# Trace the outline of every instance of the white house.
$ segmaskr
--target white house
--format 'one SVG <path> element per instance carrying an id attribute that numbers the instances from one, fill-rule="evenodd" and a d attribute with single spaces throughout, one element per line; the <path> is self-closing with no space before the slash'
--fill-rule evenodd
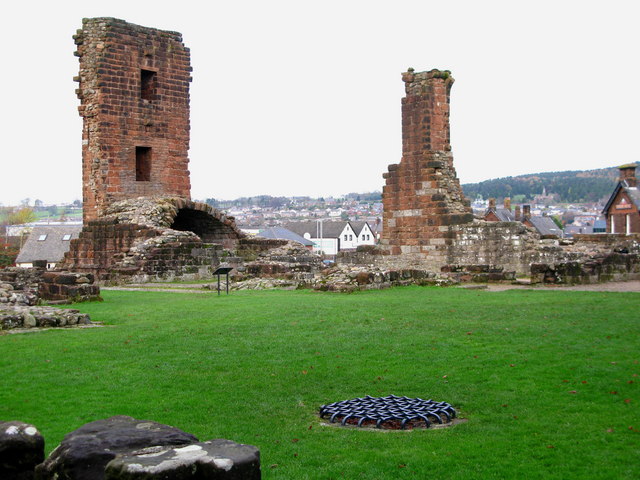
<path id="1" fill-rule="evenodd" d="M 371 228 L 367 222 L 323 221 L 317 221 L 315 222 L 298 222 L 287 224 L 286 228 L 315 243 L 313 250 L 316 252 L 322 252 L 327 255 L 336 255 L 339 251 L 346 250 L 354 250 L 361 245 L 375 245 L 376 239 Z"/>

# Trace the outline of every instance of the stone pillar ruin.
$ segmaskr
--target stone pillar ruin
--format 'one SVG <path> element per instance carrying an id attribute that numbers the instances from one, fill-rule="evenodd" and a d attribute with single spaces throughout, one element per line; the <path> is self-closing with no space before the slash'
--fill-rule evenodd
<path id="1" fill-rule="evenodd" d="M 450 142 L 449 113 L 451 87 L 454 81 L 449 71 L 434 70 L 417 73 L 410 69 L 401 75 L 405 85 L 406 97 L 402 99 L 402 131 L 403 155 L 399 164 L 390 165 L 384 176 L 386 183 L 383 188 L 383 230 L 381 242 L 392 255 L 402 254 L 422 258 L 428 264 L 439 265 L 447 262 L 448 250 L 456 236 L 456 226 L 474 221 L 469 201 L 465 198 L 454 168 Z"/>
<path id="2" fill-rule="evenodd" d="M 190 52 L 183 44 L 180 33 L 139 26 L 114 18 L 83 18 L 83 27 L 74 37 L 80 62 L 77 95 L 81 102 L 78 110 L 83 119 L 82 143 L 84 220 L 85 224 L 102 216 L 106 208 L 117 201 L 144 196 L 170 196 L 190 199 L 190 183 L 188 167 L 189 132 L 189 84 L 191 80 Z"/>

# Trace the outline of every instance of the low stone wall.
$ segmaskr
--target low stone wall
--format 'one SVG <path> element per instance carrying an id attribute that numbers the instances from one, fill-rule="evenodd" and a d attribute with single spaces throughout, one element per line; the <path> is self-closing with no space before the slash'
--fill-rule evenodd
<path id="1" fill-rule="evenodd" d="M 41 281 L 38 285 L 38 293 L 39 297 L 52 303 L 57 302 L 66 302 L 64 303 L 101 300 L 99 286 L 94 283 L 94 276 L 91 274 L 86 274 L 66 272 L 44 272 Z"/>
<path id="2" fill-rule="evenodd" d="M 92 324 L 89 315 L 81 313 L 77 310 L 73 309 L 60 309 L 52 307 L 40 306 L 0 306 L 0 330 L 39 328 L 63 327 Z"/>
<path id="3" fill-rule="evenodd" d="M 570 284 L 587 284 L 614 281 L 640 280 L 640 255 L 633 253 L 611 253 L 605 255 L 595 256 L 586 261 L 570 261 L 551 264 L 532 264 L 531 269 L 531 283 Z"/>
<path id="4" fill-rule="evenodd" d="M 512 281 L 516 278 L 516 271 L 505 271 L 503 266 L 485 265 L 446 265 L 441 268 L 441 277 L 452 279 L 455 283 L 466 282 L 482 283 Z"/>

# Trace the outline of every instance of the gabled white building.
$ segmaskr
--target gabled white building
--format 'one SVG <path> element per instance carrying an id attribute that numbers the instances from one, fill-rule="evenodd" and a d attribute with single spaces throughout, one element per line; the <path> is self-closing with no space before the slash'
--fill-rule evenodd
<path id="1" fill-rule="evenodd" d="M 325 221 L 317 221 L 315 222 L 298 222 L 287 224 L 286 228 L 315 243 L 314 251 L 318 252 L 322 252 L 327 255 L 336 255 L 339 251 L 346 250 L 354 250 L 361 245 L 376 245 L 376 238 L 371 228 L 367 222 Z"/>

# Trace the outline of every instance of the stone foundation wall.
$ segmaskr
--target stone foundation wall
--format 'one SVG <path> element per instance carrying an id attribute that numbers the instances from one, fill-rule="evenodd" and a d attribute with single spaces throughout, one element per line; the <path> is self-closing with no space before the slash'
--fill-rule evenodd
<path id="1" fill-rule="evenodd" d="M 52 307 L 22 306 L 9 308 L 0 304 L 0 330 L 63 327 L 92 324 L 88 315 L 81 313 L 77 310 L 73 309 L 60 309 Z"/>

